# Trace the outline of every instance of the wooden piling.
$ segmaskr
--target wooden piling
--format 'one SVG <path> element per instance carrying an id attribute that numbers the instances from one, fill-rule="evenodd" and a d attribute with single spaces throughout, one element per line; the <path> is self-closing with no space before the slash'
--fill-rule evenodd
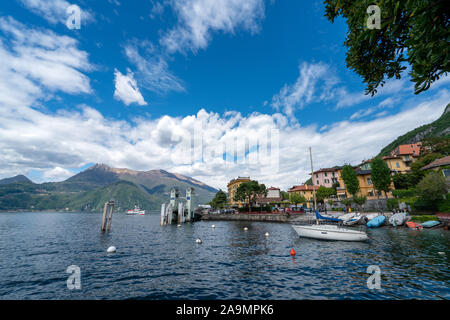
<path id="1" fill-rule="evenodd" d="M 108 201 L 110 202 L 106 202 L 104 206 L 102 222 L 101 229 L 103 232 L 106 230 L 110 231 L 111 226 L 112 216 L 114 208 L 114 201 Z"/>

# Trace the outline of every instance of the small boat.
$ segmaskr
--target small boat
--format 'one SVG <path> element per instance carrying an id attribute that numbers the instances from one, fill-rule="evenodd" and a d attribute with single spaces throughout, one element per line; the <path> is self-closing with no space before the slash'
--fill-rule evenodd
<path id="1" fill-rule="evenodd" d="M 136 204 L 134 208 L 135 209 L 131 209 L 127 211 L 127 215 L 137 215 L 135 214 L 141 215 L 145 215 L 145 210 L 141 210 Z"/>
<path id="2" fill-rule="evenodd" d="M 340 218 L 344 224 L 345 222 L 350 220 L 357 215 L 355 214 L 357 213 L 349 213 L 339 216 L 339 220 Z"/>
<path id="3" fill-rule="evenodd" d="M 423 223 L 422 222 L 422 227 L 427 228 L 431 228 L 440 224 L 440 221 L 432 220 L 428 220 L 430 221 L 427 221 Z"/>
<path id="4" fill-rule="evenodd" d="M 368 221 L 369 221 L 377 217 L 378 216 L 380 215 L 377 213 L 371 213 L 373 214 L 369 214 L 365 216 L 367 220 Z"/>
<path id="5" fill-rule="evenodd" d="M 319 225 L 309 225 L 305 226 L 301 225 L 293 225 L 294 229 L 300 237 L 310 238 L 317 239 L 325 240 L 346 241 L 364 241 L 368 239 L 367 233 L 359 231 L 350 229 L 342 228 L 336 225 Z"/>
<path id="6" fill-rule="evenodd" d="M 354 215 L 352 218 L 347 220 L 342 223 L 345 225 L 354 225 L 359 223 L 364 220 L 364 216 L 358 213 L 359 214 Z"/>
<path id="7" fill-rule="evenodd" d="M 370 228 L 376 228 L 380 226 L 385 223 L 386 217 L 382 215 L 380 215 L 372 219 L 367 222 L 366 226 Z"/>
<path id="8" fill-rule="evenodd" d="M 407 223 L 406 221 L 406 224 L 409 228 L 419 230 L 423 229 L 422 225 L 419 224 L 412 221 L 408 221 Z"/>
<path id="9" fill-rule="evenodd" d="M 406 213 L 402 212 L 394 214 L 389 218 L 389 223 L 395 227 L 395 226 L 399 226 L 403 225 L 406 220 Z"/>

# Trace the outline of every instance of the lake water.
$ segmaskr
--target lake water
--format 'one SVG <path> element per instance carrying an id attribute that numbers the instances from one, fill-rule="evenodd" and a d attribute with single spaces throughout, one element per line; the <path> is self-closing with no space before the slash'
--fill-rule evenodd
<path id="1" fill-rule="evenodd" d="M 209 222 L 159 227 L 159 214 L 155 212 L 142 216 L 129 216 L 114 213 L 111 232 L 100 233 L 101 214 L 73 213 L 0 213 L 0 299 L 414 299 L 450 299 L 449 247 L 450 236 L 448 231 L 440 230 L 413 231 L 403 227 L 396 229 L 386 227 L 367 231 L 370 239 L 367 243 L 335 242 L 319 241 L 299 238 L 289 224 L 250 222 Z M 69 290 L 66 282 L 69 275 L 66 270 L 69 265 L 79 266 L 81 271 L 81 290 Z M 367 268 L 372 264 L 381 269 L 381 289 L 367 289 Z M 117 246 L 117 253 L 106 254 L 107 247 Z M 294 259 L 289 254 L 292 247 L 297 253 Z M 201 245 L 194 243 L 197 237 L 203 240 Z M 242 231 L 246 225 L 249 231 Z"/>

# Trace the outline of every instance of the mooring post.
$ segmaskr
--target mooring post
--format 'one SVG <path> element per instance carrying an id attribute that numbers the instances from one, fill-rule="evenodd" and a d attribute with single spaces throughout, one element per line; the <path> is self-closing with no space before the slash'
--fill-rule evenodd
<path id="1" fill-rule="evenodd" d="M 161 206 L 161 211 L 160 224 L 161 226 L 164 225 L 165 213 L 166 208 L 166 204 L 164 202 Z"/>
<path id="2" fill-rule="evenodd" d="M 101 229 L 103 231 L 107 230 L 106 229 L 107 216 L 108 202 L 106 202 L 104 206 L 102 222 Z"/>
<path id="3" fill-rule="evenodd" d="M 108 231 L 110 231 L 111 226 L 112 218 L 114 207 L 114 201 L 111 201 L 107 204 L 109 205 L 109 209 L 110 213 L 109 211 L 108 224 Z"/>

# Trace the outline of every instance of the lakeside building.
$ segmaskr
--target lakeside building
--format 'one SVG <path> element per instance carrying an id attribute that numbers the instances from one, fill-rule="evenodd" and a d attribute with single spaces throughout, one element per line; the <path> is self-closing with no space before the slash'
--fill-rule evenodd
<path id="1" fill-rule="evenodd" d="M 421 168 L 421 170 L 428 170 L 441 171 L 444 176 L 447 180 L 448 181 L 450 181 L 450 156 L 445 156 L 447 157 L 440 158 Z"/>
<path id="2" fill-rule="evenodd" d="M 331 168 L 321 168 L 321 169 L 314 172 L 312 178 L 315 186 L 323 186 L 329 188 L 333 187 L 333 185 L 339 183 L 339 171 L 340 167 L 335 167 Z"/>
<path id="3" fill-rule="evenodd" d="M 228 192 L 229 203 L 231 207 L 242 207 L 242 204 L 239 200 L 238 202 L 234 201 L 234 197 L 239 186 L 241 184 L 244 182 L 248 182 L 251 181 L 250 177 L 239 177 L 235 179 L 233 179 L 227 184 Z"/>
<path id="4" fill-rule="evenodd" d="M 300 186 L 294 186 L 288 190 L 289 196 L 289 200 L 293 194 L 299 194 L 303 196 L 306 200 L 306 207 L 309 208 L 313 208 L 314 204 L 314 201 L 313 192 L 315 189 L 316 193 L 319 186 L 302 185 L 298 185 Z"/>
<path id="5" fill-rule="evenodd" d="M 266 197 L 256 199 L 256 205 L 264 205 L 271 204 L 275 206 L 276 207 L 280 207 L 283 202 L 283 200 L 280 189 L 275 187 L 271 187 L 267 189 L 267 193 Z"/>
<path id="6" fill-rule="evenodd" d="M 389 156 L 383 157 L 383 159 L 391 170 L 395 173 L 405 174 L 411 171 L 410 164 L 415 161 L 417 157 L 415 156 L 406 155 L 402 156 L 390 155 L 392 156 Z"/>

